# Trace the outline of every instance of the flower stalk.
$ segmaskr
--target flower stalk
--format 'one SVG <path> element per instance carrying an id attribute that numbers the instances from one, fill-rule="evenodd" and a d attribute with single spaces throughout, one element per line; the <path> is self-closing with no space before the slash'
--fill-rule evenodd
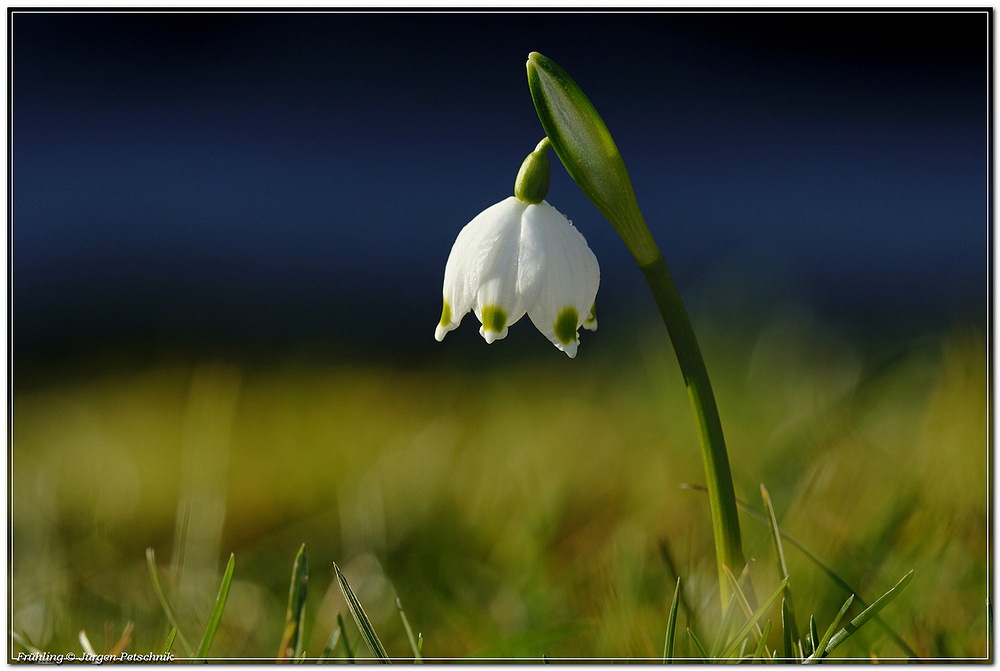
<path id="1" fill-rule="evenodd" d="M 605 124 L 585 94 L 563 69 L 550 59 L 533 51 L 527 61 L 529 87 L 542 126 L 561 162 L 579 187 L 616 229 L 644 275 L 659 309 L 676 354 L 698 427 L 708 490 L 723 608 L 728 601 L 731 589 L 723 566 L 739 571 L 745 565 L 734 487 L 720 419 L 707 370 L 688 315 L 662 255 L 641 213 L 623 160 Z"/>

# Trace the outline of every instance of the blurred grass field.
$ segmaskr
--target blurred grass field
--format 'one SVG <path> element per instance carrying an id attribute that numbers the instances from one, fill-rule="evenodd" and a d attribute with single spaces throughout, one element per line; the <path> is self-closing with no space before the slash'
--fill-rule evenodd
<path id="1" fill-rule="evenodd" d="M 340 614 L 351 622 L 331 564 L 341 565 L 391 656 L 411 653 L 393 598 L 399 597 L 428 657 L 652 658 L 660 655 L 677 570 L 691 612 L 681 612 L 679 627 L 693 626 L 710 638 L 719 614 L 708 498 L 679 485 L 704 481 L 694 423 L 679 372 L 661 327 L 650 325 L 617 351 L 595 347 L 571 362 L 561 355 L 480 365 L 464 356 L 405 366 L 368 361 L 318 362 L 304 356 L 270 363 L 177 357 L 16 381 L 12 400 L 10 626 L 47 651 L 79 651 L 78 633 L 84 629 L 97 649 L 110 648 L 129 621 L 135 624 L 130 652 L 159 651 L 170 629 L 151 586 L 144 549 L 154 547 L 164 583 L 190 639 L 205 625 L 229 553 L 235 553 L 235 576 L 212 657 L 275 657 L 281 639 L 293 558 L 305 542 L 311 566 L 305 632 L 309 656 L 319 655 Z M 802 314 L 789 313 L 742 334 L 705 318 L 696 325 L 717 395 L 739 498 L 762 510 L 760 484 L 769 489 L 781 525 L 825 560 L 870 603 L 912 568 L 914 580 L 881 616 L 921 657 L 984 658 L 987 654 L 990 484 L 987 343 L 984 329 L 963 325 L 882 346 L 870 346 Z M 793 548 L 785 548 L 800 622 L 813 612 L 824 629 L 847 596 L 811 561 Z M 780 580 L 768 528 L 743 514 L 744 547 L 758 594 L 768 593 Z M 834 656 L 896 658 L 903 653 L 879 628 L 868 626 L 843 645 Z M 680 655 L 693 654 L 686 639 L 678 638 Z"/>

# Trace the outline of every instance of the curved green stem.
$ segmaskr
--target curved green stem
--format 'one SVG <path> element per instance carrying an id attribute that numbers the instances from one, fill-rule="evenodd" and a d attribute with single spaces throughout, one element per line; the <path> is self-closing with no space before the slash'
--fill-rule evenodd
<path id="1" fill-rule="evenodd" d="M 690 320 L 660 252 L 639 209 L 631 182 L 619 152 L 605 124 L 590 101 L 570 76 L 549 58 L 532 51 L 527 62 L 529 87 L 541 123 L 564 167 L 585 194 L 610 221 L 632 254 L 646 279 L 662 316 L 678 360 L 698 427 L 708 488 L 723 608 L 728 601 L 731 589 L 723 567 L 728 566 L 735 571 L 741 570 L 744 564 L 735 492 L 720 419 L 708 374 Z"/>
<path id="2" fill-rule="evenodd" d="M 709 497 L 720 582 L 724 603 L 730 590 L 723 566 L 727 565 L 734 570 L 742 568 L 745 563 L 742 549 L 736 497 L 720 418 L 706 367 L 689 318 L 663 257 L 659 255 L 652 263 L 640 266 L 659 309 L 678 360 L 698 428 L 702 451 Z"/>

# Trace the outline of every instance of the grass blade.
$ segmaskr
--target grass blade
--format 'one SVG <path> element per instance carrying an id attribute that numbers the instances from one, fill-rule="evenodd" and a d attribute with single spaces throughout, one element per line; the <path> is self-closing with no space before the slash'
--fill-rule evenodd
<path id="1" fill-rule="evenodd" d="M 317 663 L 322 664 L 324 660 L 329 659 L 340 638 L 340 628 L 334 628 L 327 642 L 320 659 Z"/>
<path id="2" fill-rule="evenodd" d="M 704 660 L 711 660 L 703 645 L 697 637 L 690 627 L 687 628 L 687 633 L 699 657 Z"/>
<path id="3" fill-rule="evenodd" d="M 736 597 L 735 592 L 730 594 L 729 601 L 723 613 L 721 623 L 710 652 L 713 659 L 717 659 L 722 648 L 728 639 L 728 634 L 732 627 L 732 623 L 736 609 L 735 605 Z"/>
<path id="4" fill-rule="evenodd" d="M 858 595 L 858 591 L 849 585 L 833 568 L 795 537 L 783 530 L 779 529 L 780 535 L 800 551 L 815 564 L 836 584 L 848 595 L 855 594 L 855 601 L 863 608 L 867 608 L 868 604 Z M 875 622 L 907 656 L 915 658 L 920 656 L 880 618 L 876 615 Z M 737 499 L 737 505 L 754 519 L 763 524 L 768 524 L 767 517 L 752 506 L 741 500 Z M 680 487 L 707 493 L 707 488 L 701 485 L 683 483 Z"/>
<path id="5" fill-rule="evenodd" d="M 735 597 L 746 617 L 750 617 L 754 610 L 751 608 L 747 597 L 741 588 L 748 576 L 752 560 L 750 561 L 744 569 L 739 580 L 734 577 L 728 566 L 724 566 L 724 572 L 733 590 Z M 762 634 L 759 626 L 756 626 L 758 637 Z"/>
<path id="6" fill-rule="evenodd" d="M 809 658 L 803 661 L 806 664 L 816 662 L 826 655 L 826 648 L 843 617 L 846 613 L 853 601 L 853 594 L 845 602 L 822 638 L 816 646 L 816 650 L 821 652 L 815 653 Z"/>
<path id="7" fill-rule="evenodd" d="M 675 634 L 677 615 L 681 585 L 681 581 L 678 576 L 668 618 L 663 658 L 664 663 L 671 663 L 674 656 Z"/>
<path id="8" fill-rule="evenodd" d="M 216 603 L 210 615 L 202 640 L 196 653 L 196 657 L 201 658 L 207 657 L 209 649 L 213 640 L 219 625 L 228 594 L 233 575 L 234 567 L 234 554 L 231 554 L 229 561 L 227 565 L 216 601 Z"/>
<path id="9" fill-rule="evenodd" d="M 736 637 L 732 641 L 729 647 L 722 656 L 724 658 L 729 658 L 737 648 L 742 640 L 757 622 L 767 611 L 783 590 L 788 581 L 787 578 L 780 583 L 778 587 L 755 612 L 743 626 Z"/>
<path id="10" fill-rule="evenodd" d="M 782 579 L 790 577 L 784 554 L 780 531 L 769 493 L 765 486 L 761 483 L 761 494 L 767 513 L 768 525 L 771 531 L 779 561 L 780 575 Z M 789 634 L 792 640 L 797 640 L 799 636 L 790 584 L 785 587 L 784 601 L 787 602 L 788 620 L 784 626 L 790 629 Z"/>
<path id="11" fill-rule="evenodd" d="M 344 645 L 346 657 L 350 663 L 354 663 L 354 653 L 351 648 L 346 630 L 345 624 L 341 614 L 339 612 L 337 616 L 339 630 L 341 633 L 341 638 Z"/>
<path id="12" fill-rule="evenodd" d="M 177 632 L 176 626 L 174 627 L 168 635 L 163 647 L 163 654 L 169 653 L 173 645 Z"/>
<path id="13" fill-rule="evenodd" d="M 658 544 L 661 556 L 666 564 L 671 576 L 676 578 L 680 578 L 681 574 L 678 570 L 669 543 L 664 539 Z M 695 624 L 695 612 L 692 608 L 687 598 L 686 591 L 682 589 L 680 594 L 679 605 L 683 610 L 686 615 L 688 623 Z"/>
<path id="14" fill-rule="evenodd" d="M 278 659 L 296 658 L 301 655 L 303 643 L 302 633 L 304 628 L 305 609 L 308 581 L 308 566 L 305 543 L 304 542 L 294 560 L 289 595 L 288 607 L 286 613 L 286 624 L 278 655 Z"/>
<path id="15" fill-rule="evenodd" d="M 108 653 L 117 657 L 126 649 L 131 640 L 132 632 L 134 628 L 134 622 L 128 622 L 121 636 L 116 644 L 111 649 Z"/>
<path id="16" fill-rule="evenodd" d="M 167 598 L 160 582 L 158 570 L 156 566 L 154 550 L 151 548 L 147 548 L 146 553 L 148 565 L 153 585 L 153 588 L 170 623 L 176 631 L 176 634 L 184 648 L 186 656 L 191 656 L 193 649 L 179 626 L 178 619 Z"/>
<path id="17" fill-rule="evenodd" d="M 911 569 L 899 582 L 849 623 L 832 638 L 822 654 L 827 655 L 840 644 L 867 622 L 873 618 L 905 588 L 913 578 L 914 571 Z"/>
<path id="18" fill-rule="evenodd" d="M 792 629 L 789 625 L 789 611 L 785 599 L 782 600 L 782 622 L 783 632 L 784 658 L 790 663 L 800 661 L 793 647 Z"/>
<path id="19" fill-rule="evenodd" d="M 754 661 L 758 661 L 763 655 L 766 660 L 769 657 L 765 654 L 766 648 L 766 642 L 771 630 L 772 624 L 770 620 L 765 624 L 764 629 L 757 646 L 753 659 Z"/>
<path id="20" fill-rule="evenodd" d="M 817 645 L 819 638 L 818 631 L 814 615 L 810 615 L 809 628 L 809 637 L 810 655 L 814 655 L 817 649 Z"/>
<path id="21" fill-rule="evenodd" d="M 414 638 L 413 633 L 398 596 L 395 601 L 412 649 L 415 663 L 422 663 L 422 655 L 417 643 Z"/>
<path id="22" fill-rule="evenodd" d="M 721 626 L 712 648 L 712 657 L 717 657 L 722 648 L 726 644 L 726 640 L 736 616 L 736 604 L 738 604 L 746 617 L 750 617 L 753 612 L 745 595 L 740 587 L 748 578 L 752 560 L 744 568 L 738 581 L 734 576 L 729 567 L 723 564 L 723 571 L 732 589 L 730 601 L 724 614 Z"/>
<path id="23" fill-rule="evenodd" d="M 362 606 L 338 566 L 334 563 L 336 574 L 349 608 L 362 635 L 372 653 L 383 663 L 391 663 L 370 621 L 364 611 Z"/>
<path id="24" fill-rule="evenodd" d="M 40 655 L 43 654 L 41 650 L 33 645 L 26 636 L 12 630 L 10 632 L 14 640 L 24 648 L 27 652 Z"/>
<path id="25" fill-rule="evenodd" d="M 84 652 L 92 656 L 96 656 L 96 653 L 87 635 L 86 634 L 85 630 L 80 630 L 78 637 Z"/>

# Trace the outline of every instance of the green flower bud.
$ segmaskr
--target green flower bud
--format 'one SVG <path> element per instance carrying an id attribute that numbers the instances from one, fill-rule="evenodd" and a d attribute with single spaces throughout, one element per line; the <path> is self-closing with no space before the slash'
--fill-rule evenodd
<path id="1" fill-rule="evenodd" d="M 551 143 L 547 137 L 539 142 L 534 150 L 526 157 L 521 166 L 515 181 L 514 194 L 520 201 L 532 204 L 539 204 L 544 200 L 549 188 L 551 171 L 547 153 Z"/>

